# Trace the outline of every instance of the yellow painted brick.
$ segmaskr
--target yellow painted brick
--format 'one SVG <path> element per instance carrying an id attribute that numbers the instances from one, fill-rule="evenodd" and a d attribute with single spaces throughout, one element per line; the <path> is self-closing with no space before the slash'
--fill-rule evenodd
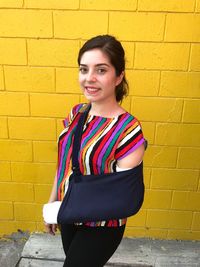
<path id="1" fill-rule="evenodd" d="M 57 141 L 58 139 L 60 134 L 63 130 L 64 129 L 63 120 L 62 119 L 58 119 L 56 120 L 57 124 Z"/>
<path id="2" fill-rule="evenodd" d="M 60 117 L 64 118 L 68 112 L 70 112 L 71 108 L 79 102 L 79 97 L 78 95 L 56 94 L 41 94 L 37 93 L 39 94 L 30 94 L 31 115 L 35 116 Z"/>
<path id="3" fill-rule="evenodd" d="M 162 96 L 183 97 L 200 97 L 200 74 L 196 72 L 162 72 L 161 76 L 160 95 Z"/>
<path id="4" fill-rule="evenodd" d="M 149 188 L 150 187 L 151 173 L 151 169 L 150 168 L 146 168 L 145 166 L 144 171 L 144 180 L 145 188 Z"/>
<path id="5" fill-rule="evenodd" d="M 125 58 L 126 68 L 132 68 L 133 66 L 134 57 L 135 45 L 133 42 L 121 42 L 122 45 L 124 49 L 125 53 Z"/>
<path id="6" fill-rule="evenodd" d="M 128 228 L 130 226 L 143 227 L 145 226 L 146 218 L 146 213 L 148 213 L 144 210 L 140 210 L 137 214 L 128 218 L 127 224 Z"/>
<path id="7" fill-rule="evenodd" d="M 33 153 L 34 161 L 37 162 L 56 162 L 57 160 L 57 143 L 55 142 L 51 142 L 45 141 L 47 142 L 34 141 L 33 144 Z"/>
<path id="8" fill-rule="evenodd" d="M 15 222 L 13 221 L 9 221 L 5 220 L 7 221 L 1 221 L 0 226 L 0 236 L 3 236 L 7 234 L 10 234 L 16 231 L 15 224 Z"/>
<path id="9" fill-rule="evenodd" d="M 175 70 L 187 70 L 189 58 L 189 52 L 190 48 L 189 44 L 169 43 L 137 43 L 136 45 L 135 62 L 134 67 L 137 69 L 142 69 Z"/>
<path id="10" fill-rule="evenodd" d="M 12 202 L 0 202 L 0 217 L 1 221 L 3 218 L 4 220 L 7 219 L 5 220 L 13 219 L 13 206 Z"/>
<path id="11" fill-rule="evenodd" d="M 45 232 L 45 227 L 44 222 L 37 222 L 36 225 L 37 228 L 36 229 L 37 232 Z"/>
<path id="12" fill-rule="evenodd" d="M 132 11 L 136 10 L 137 2 L 136 0 L 125 0 L 127 1 L 121 0 L 116 1 L 114 0 L 103 0 L 105 1 L 97 0 L 89 0 L 91 1 L 85 0 L 81 0 L 80 3 L 80 7 L 81 9 L 101 10 L 127 10 Z"/>
<path id="13" fill-rule="evenodd" d="M 55 91 L 55 84 L 54 79 L 55 81 L 54 73 L 54 69 L 52 68 L 28 67 L 14 67 L 8 66 L 10 67 L 5 67 L 5 78 L 6 90 L 17 91 L 23 91 L 44 92 L 51 92 Z"/>
<path id="14" fill-rule="evenodd" d="M 186 1 L 178 0 L 170 0 L 166 1 L 154 0 L 155 1 L 147 0 L 139 0 L 138 5 L 138 10 L 141 11 L 163 11 L 186 12 L 190 12 L 194 11 L 195 4 L 195 0 Z"/>
<path id="15" fill-rule="evenodd" d="M 142 13 L 126 12 L 111 12 L 109 18 L 109 34 L 111 34 L 117 37 L 122 40 L 133 41 L 160 41 L 163 39 L 164 27 L 165 15 L 163 14 Z"/>
<path id="16" fill-rule="evenodd" d="M 168 232 L 167 239 L 174 239 L 178 240 L 176 239 L 183 240 L 200 240 L 200 231 L 190 231 L 186 230 L 188 231 L 174 230 L 169 230 Z"/>
<path id="17" fill-rule="evenodd" d="M 72 0 L 74 1 L 68 0 L 58 0 L 60 1 L 54 0 L 43 1 L 37 0 L 24 0 L 24 4 L 26 8 L 33 8 L 50 9 L 78 9 L 79 7 L 79 0 Z"/>
<path id="18" fill-rule="evenodd" d="M 146 97 L 133 97 L 132 100 L 132 114 L 134 114 L 140 120 L 147 121 L 151 121 L 156 122 L 154 121 L 175 122 L 179 122 L 181 119 L 182 112 L 183 100 L 179 99 L 166 98 Z"/>
<path id="19" fill-rule="evenodd" d="M 18 7 L 23 7 L 23 0 L 1 0 L 0 3 L 0 7 L 13 7 L 11 8 Z"/>
<path id="20" fill-rule="evenodd" d="M 200 146 L 200 124 L 189 124 L 191 125 L 186 124 L 166 123 L 158 123 L 156 126 L 155 144 L 158 145 L 164 145 L 185 146 Z"/>
<path id="21" fill-rule="evenodd" d="M 146 190 L 144 199 L 143 208 L 146 209 L 169 209 L 171 204 L 172 194 L 172 192 L 168 190 Z"/>
<path id="22" fill-rule="evenodd" d="M 129 70 L 125 73 L 127 73 L 127 77 L 129 85 L 129 95 L 146 96 L 156 96 L 158 95 L 159 87 L 159 81 L 160 73 L 157 71 L 145 71 Z M 141 82 L 142 80 L 142 84 Z"/>
<path id="23" fill-rule="evenodd" d="M 167 233 L 168 231 L 163 229 L 147 228 L 146 231 L 145 237 L 155 238 L 160 239 L 166 239 L 167 235 Z"/>
<path id="24" fill-rule="evenodd" d="M 28 40 L 28 57 L 29 65 L 42 66 L 61 66 L 76 67 L 77 65 L 77 57 L 79 48 L 79 44 L 78 41 L 59 40 L 55 40 L 51 39 L 53 40 Z"/>
<path id="25" fill-rule="evenodd" d="M 200 71 L 200 44 L 192 44 L 191 47 L 191 57 L 190 66 L 190 70 L 196 71 Z"/>
<path id="26" fill-rule="evenodd" d="M 42 213 L 42 210 L 41 205 L 40 205 L 33 203 L 14 203 L 14 214 L 15 220 L 22 221 L 40 221 Z"/>
<path id="27" fill-rule="evenodd" d="M 88 101 L 82 93 L 80 96 L 80 103 L 88 103 Z M 123 100 L 123 102 L 124 102 L 124 101 Z"/>
<path id="28" fill-rule="evenodd" d="M 192 230 L 198 230 L 196 231 L 200 230 L 200 212 L 195 212 L 193 215 L 193 216 Z"/>
<path id="29" fill-rule="evenodd" d="M 3 183 L 4 182 L 0 183 L 0 200 L 7 201 L 20 201 L 22 202 L 33 201 L 34 198 L 33 185 L 29 184 L 7 182 Z"/>
<path id="30" fill-rule="evenodd" d="M 90 38 L 93 36 L 106 33 L 107 32 L 108 18 L 108 13 L 106 12 L 90 11 L 55 11 L 54 14 L 54 36 L 57 38 L 69 38 L 73 39 L 78 38 Z M 63 25 L 67 25 L 67 27 L 63 27 Z M 80 28 L 80 24 L 81 22 L 81 26 Z"/>
<path id="31" fill-rule="evenodd" d="M 134 237 L 132 238 L 141 237 L 145 237 L 146 233 L 146 229 L 141 227 L 142 228 L 130 227 L 131 226 L 125 228 L 124 237 Z"/>
<path id="32" fill-rule="evenodd" d="M 0 181 L 10 181 L 11 179 L 11 173 L 10 162 L 6 162 L 0 161 Z"/>
<path id="33" fill-rule="evenodd" d="M 147 223 L 146 221 L 147 227 L 164 228 L 171 229 L 169 228 L 180 229 L 190 229 L 191 224 L 192 220 L 192 212 L 188 211 L 173 211 L 155 210 L 151 210 L 147 211 Z"/>
<path id="34" fill-rule="evenodd" d="M 20 118 L 14 117 L 16 118 L 10 118 L 8 119 L 9 133 L 10 138 L 16 139 L 20 139 L 27 140 L 25 139 L 32 140 L 56 140 L 56 124 L 54 119 L 42 118 Z"/>
<path id="35" fill-rule="evenodd" d="M 177 157 L 178 151 L 178 149 L 174 147 L 156 146 L 149 146 L 149 147 L 146 152 L 144 158 L 145 165 L 149 167 L 165 167 L 172 168 L 176 166 Z"/>
<path id="36" fill-rule="evenodd" d="M 125 233 L 124 237 L 140 237 L 138 238 L 144 237 L 151 238 L 166 239 L 167 237 L 167 232 L 169 231 L 162 229 L 157 229 L 145 228 L 127 227 L 126 226 Z"/>
<path id="37" fill-rule="evenodd" d="M 81 92 L 81 90 L 78 81 L 78 69 L 76 68 L 57 68 L 56 71 L 56 92 L 61 92 L 73 94 L 80 94 Z"/>
<path id="38" fill-rule="evenodd" d="M 200 12 L 200 0 L 196 0 L 196 12 Z"/>
<path id="39" fill-rule="evenodd" d="M 175 191 L 174 193 L 173 191 L 172 205 L 172 209 L 179 210 L 184 210 L 199 211 L 200 209 L 200 192 L 191 192 Z"/>
<path id="40" fill-rule="evenodd" d="M 198 123 L 200 123 L 200 100 L 194 99 L 192 100 L 185 100 L 183 112 L 183 122 Z"/>
<path id="41" fill-rule="evenodd" d="M 166 24 L 165 35 L 165 41 L 172 42 L 199 42 L 200 40 L 200 26 L 199 28 L 200 22 L 200 15 L 198 14 L 167 14 Z M 176 27 L 173 26 L 176 25 Z"/>
<path id="42" fill-rule="evenodd" d="M 23 231 L 34 232 L 36 231 L 36 224 L 35 222 L 19 221 L 15 221 L 15 232 L 19 230 Z"/>
<path id="43" fill-rule="evenodd" d="M 198 170 L 175 169 L 174 169 L 153 169 L 152 172 L 151 184 L 151 188 L 158 189 L 162 189 L 181 190 L 197 190 L 198 184 L 198 180 L 199 174 Z"/>
<path id="44" fill-rule="evenodd" d="M 46 183 L 52 184 L 55 176 L 56 171 L 56 167 L 55 164 L 51 163 L 45 163 L 39 164 L 41 163 L 36 163 L 30 162 L 32 163 L 22 162 L 24 163 L 18 162 L 12 162 L 11 164 L 12 176 L 12 180 L 16 182 L 40 183 L 41 184 L 43 183 L 48 184 Z"/>
<path id="45" fill-rule="evenodd" d="M 0 148 L 1 146 L 0 153 L 0 160 L 17 161 L 31 161 L 32 159 L 32 146 L 30 141 L 24 141 L 18 140 L 20 141 L 12 140 L 0 140 Z"/>
<path id="46" fill-rule="evenodd" d="M 0 90 L 4 90 L 4 77 L 3 68 L 4 67 L 0 66 Z"/>
<path id="47" fill-rule="evenodd" d="M 10 39 L 6 38 L 0 38 L 0 52 L 1 50 L 0 57 L 0 64 L 12 64 L 23 65 L 27 64 L 26 49 L 26 45 L 25 40 L 21 39 L 11 38 Z"/>
<path id="48" fill-rule="evenodd" d="M 3 9 L 5 10 L 0 10 L 1 24 L 0 32 L 0 36 L 5 37 L 15 36 L 16 37 L 45 37 L 45 38 L 54 36 L 53 35 L 52 30 L 52 15 L 50 11 L 30 10 L 20 9 L 22 10 L 16 9 L 11 10 L 9 9 Z"/>
<path id="49" fill-rule="evenodd" d="M 4 92 L 0 92 L 0 102 L 1 104 L 0 115 L 18 115 L 25 116 L 29 115 L 29 101 L 28 94 L 26 93 L 14 93 L 8 92 L 10 93 Z"/>
<path id="50" fill-rule="evenodd" d="M 155 123 L 151 122 L 142 122 L 142 130 L 145 138 L 148 140 L 148 144 L 152 144 L 154 143 L 155 127 Z"/>
<path id="51" fill-rule="evenodd" d="M 0 118 L 0 138 L 8 138 L 8 131 L 7 118 L 1 117 Z"/>
<path id="52" fill-rule="evenodd" d="M 178 165 L 177 163 L 178 168 L 184 168 L 199 169 L 200 167 L 200 148 L 180 148 L 180 151 L 178 159 Z"/>
<path id="53" fill-rule="evenodd" d="M 130 113 L 131 111 L 131 97 L 127 96 L 128 97 L 124 98 L 122 104 L 121 103 L 122 108 L 123 108 Z"/>
<path id="54" fill-rule="evenodd" d="M 47 185 L 41 184 L 36 184 L 38 185 L 34 185 L 35 198 L 35 202 L 38 203 L 43 203 L 41 204 L 47 203 L 47 202 L 49 199 L 52 188 L 52 185 L 46 184 Z"/>

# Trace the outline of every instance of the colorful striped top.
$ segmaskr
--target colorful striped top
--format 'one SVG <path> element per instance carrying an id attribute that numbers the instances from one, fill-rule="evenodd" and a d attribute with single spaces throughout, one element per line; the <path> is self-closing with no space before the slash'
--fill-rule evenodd
<path id="1" fill-rule="evenodd" d="M 84 126 L 81 142 L 81 146 L 79 154 L 79 161 L 80 169 L 82 174 L 95 174 L 110 173 L 116 171 L 116 166 L 117 160 L 124 158 L 145 142 L 139 121 L 133 116 L 127 112 L 113 118 L 108 118 L 92 115 L 88 115 L 87 119 Z M 79 112 L 84 104 L 77 104 L 71 111 L 68 117 L 64 121 L 65 128 L 60 135 L 58 142 L 58 155 L 57 178 L 57 196 L 58 200 L 62 200 L 67 189 L 68 179 L 72 171 L 71 169 L 72 165 L 71 159 L 72 157 L 72 149 L 75 129 L 81 113 Z M 126 217 L 119 220 L 114 219 L 109 221 L 84 223 L 84 225 L 91 226 L 112 226 L 110 227 L 120 226 L 126 223 Z"/>

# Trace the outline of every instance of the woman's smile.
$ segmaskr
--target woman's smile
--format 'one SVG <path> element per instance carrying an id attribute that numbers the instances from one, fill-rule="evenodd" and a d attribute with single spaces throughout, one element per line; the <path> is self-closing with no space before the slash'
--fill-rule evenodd
<path id="1" fill-rule="evenodd" d="M 100 88 L 87 86 L 85 88 L 87 94 L 89 94 L 93 95 L 99 92 L 100 90 Z"/>

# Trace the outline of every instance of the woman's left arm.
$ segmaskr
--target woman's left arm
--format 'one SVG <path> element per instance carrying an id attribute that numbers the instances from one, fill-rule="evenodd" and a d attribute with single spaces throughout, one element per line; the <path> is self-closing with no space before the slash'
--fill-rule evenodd
<path id="1" fill-rule="evenodd" d="M 133 168 L 139 165 L 143 159 L 144 154 L 145 150 L 145 146 L 146 145 L 142 144 L 134 151 L 122 159 L 121 159 L 117 161 L 117 165 L 119 168 L 126 169 Z"/>

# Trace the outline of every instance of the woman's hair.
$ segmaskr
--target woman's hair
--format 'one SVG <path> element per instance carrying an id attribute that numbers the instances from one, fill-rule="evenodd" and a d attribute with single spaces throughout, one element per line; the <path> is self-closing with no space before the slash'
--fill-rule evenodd
<path id="1" fill-rule="evenodd" d="M 117 77 L 118 76 L 124 71 L 125 71 L 125 55 L 124 50 L 121 44 L 115 37 L 108 35 L 99 35 L 88 40 L 82 47 L 79 52 L 78 57 L 78 63 L 80 66 L 80 62 L 82 57 L 85 52 L 94 49 L 99 49 L 107 55 L 116 72 Z M 116 101 L 120 103 L 123 99 L 128 93 L 128 84 L 124 74 L 123 80 L 121 82 L 118 86 L 117 85 L 115 91 L 116 95 Z"/>

